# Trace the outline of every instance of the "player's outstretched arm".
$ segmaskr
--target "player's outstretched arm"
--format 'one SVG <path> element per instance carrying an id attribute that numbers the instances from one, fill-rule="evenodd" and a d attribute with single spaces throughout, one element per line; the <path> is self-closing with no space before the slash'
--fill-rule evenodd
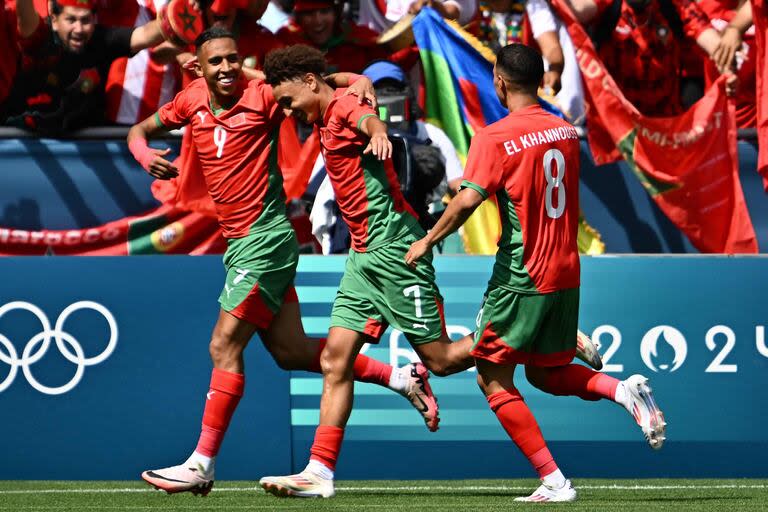
<path id="1" fill-rule="evenodd" d="M 443 214 L 436 224 L 425 237 L 413 243 L 405 257 L 405 263 L 414 269 L 418 260 L 431 251 L 434 246 L 463 225 L 476 208 L 485 200 L 480 193 L 471 188 L 464 188 L 451 200 Z"/>
<path id="2" fill-rule="evenodd" d="M 164 180 L 168 180 L 178 176 L 178 169 L 169 161 L 162 157 L 170 153 L 170 147 L 163 150 L 150 148 L 148 145 L 148 138 L 165 130 L 166 129 L 157 122 L 157 114 L 156 114 L 133 126 L 129 131 L 127 139 L 129 149 L 134 157 L 149 174 L 158 179 Z"/>
<path id="3" fill-rule="evenodd" d="M 383 161 L 391 158 L 393 149 L 392 144 L 387 135 L 387 129 L 386 124 L 373 114 L 371 114 L 364 118 L 360 126 L 360 130 L 366 135 L 370 137 L 369 143 L 363 152 L 365 155 L 371 153 L 378 159 Z"/>

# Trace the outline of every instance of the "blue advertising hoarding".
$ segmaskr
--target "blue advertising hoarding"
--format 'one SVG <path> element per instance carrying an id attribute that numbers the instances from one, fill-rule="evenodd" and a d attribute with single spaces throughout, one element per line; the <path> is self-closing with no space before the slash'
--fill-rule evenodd
<path id="1" fill-rule="evenodd" d="M 14 441 L 3 448 L 0 479 L 132 479 L 144 469 L 178 463 L 195 446 L 210 369 L 207 346 L 225 273 L 218 257 L 145 256 L 102 258 L 0 258 L 0 436 Z M 762 391 L 768 384 L 768 348 L 765 336 L 768 257 L 635 257 L 583 258 L 580 328 L 600 341 L 607 372 L 621 379 L 638 372 L 648 376 L 669 422 L 668 442 L 659 453 L 650 451 L 627 412 L 614 404 L 546 395 L 529 387 L 522 372 L 515 378 L 563 470 L 575 476 L 767 476 L 768 436 Z M 451 478 L 532 476 L 531 470 L 500 428 L 475 383 L 474 371 L 431 380 L 440 401 L 442 421 L 439 433 L 428 433 L 417 413 L 399 396 L 370 384 L 356 385 L 356 400 L 338 469 L 340 478 Z M 218 479 L 248 479 L 302 468 L 317 420 L 321 379 L 313 373 L 280 371 L 256 339 L 247 351 L 246 393 L 236 413 L 216 467 Z M 471 332 L 492 263 L 492 257 L 437 257 L 436 266 L 450 334 L 458 336 Z M 344 261 L 343 257 L 302 257 L 296 283 L 307 333 L 324 336 Z M 400 332 L 389 329 L 379 344 L 366 347 L 366 355 L 401 366 L 415 357 Z"/>

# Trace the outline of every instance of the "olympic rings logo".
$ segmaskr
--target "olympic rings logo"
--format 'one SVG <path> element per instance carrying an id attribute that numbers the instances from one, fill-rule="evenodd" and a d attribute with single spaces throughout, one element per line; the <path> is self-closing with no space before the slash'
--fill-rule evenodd
<path id="1" fill-rule="evenodd" d="M 50 395 L 59 395 L 69 392 L 80 382 L 86 366 L 91 366 L 101 363 L 111 355 L 117 345 L 118 331 L 116 320 L 110 311 L 101 304 L 91 301 L 79 301 L 70 305 L 61 312 L 52 329 L 50 321 L 42 310 L 33 304 L 22 301 L 14 301 L 0 307 L 0 317 L 11 311 L 19 309 L 29 311 L 38 318 L 42 326 L 42 331 L 32 337 L 27 343 L 20 358 L 13 344 L 5 335 L 0 334 L 0 361 L 10 366 L 10 371 L 4 380 L 0 381 L 0 394 L 12 385 L 20 367 L 30 386 L 42 393 Z M 87 358 L 78 340 L 64 330 L 64 323 L 71 314 L 82 309 L 95 310 L 105 318 L 108 324 L 110 333 L 106 348 L 98 355 Z M 76 366 L 75 374 L 67 384 L 56 387 L 49 387 L 39 382 L 32 374 L 31 366 L 37 362 L 47 353 L 53 340 L 61 355 Z"/>

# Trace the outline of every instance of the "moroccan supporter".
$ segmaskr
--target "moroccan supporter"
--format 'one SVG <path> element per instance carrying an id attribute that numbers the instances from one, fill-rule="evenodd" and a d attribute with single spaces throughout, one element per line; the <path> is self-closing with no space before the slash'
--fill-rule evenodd
<path id="1" fill-rule="evenodd" d="M 710 17 L 712 26 L 722 34 L 723 44 L 728 44 L 731 40 L 734 47 L 739 49 L 734 52 L 732 57 L 724 62 L 723 67 L 736 69 L 738 84 L 734 98 L 736 105 L 736 119 L 738 128 L 754 128 L 756 124 L 757 109 L 756 102 L 756 57 L 757 49 L 754 26 L 747 22 L 747 27 L 742 36 L 741 30 L 733 25 L 740 2 L 736 0 L 700 0 L 698 4 Z M 705 76 L 707 87 L 719 76 L 716 64 L 710 60 L 705 66 Z M 749 0 L 745 6 L 749 10 Z"/>
<path id="2" fill-rule="evenodd" d="M 679 37 L 688 37 L 694 39 L 700 48 L 711 58 L 720 41 L 720 34 L 710 26 L 708 16 L 691 0 L 671 0 L 678 20 L 671 20 L 664 14 L 660 0 L 622 0 L 620 6 L 612 0 L 570 0 L 571 7 L 581 23 L 592 28 L 593 37 L 597 34 L 596 41 L 601 59 L 626 97 L 641 113 L 651 116 L 669 116 L 683 112 L 680 93 L 681 46 Z M 618 8 L 618 19 L 612 16 L 612 9 Z M 678 30 L 678 21 L 681 26 L 680 34 Z"/>
<path id="3" fill-rule="evenodd" d="M 16 7 L 18 38 L 21 54 L 21 65 L 8 98 L 0 108 L 0 118 L 7 124 L 51 134 L 61 133 L 94 122 L 104 122 L 100 117 L 100 74 L 113 60 L 121 56 L 127 56 L 160 43 L 163 39 L 158 20 L 135 28 L 107 28 L 97 24 L 95 4 L 90 0 L 52 0 L 50 16 L 44 17 L 36 12 L 32 0 L 17 0 Z"/>
<path id="4" fill-rule="evenodd" d="M 478 9 L 477 0 L 360 0 L 359 7 L 358 23 L 371 29 L 378 33 L 384 32 L 392 26 L 408 13 L 415 14 L 419 12 L 421 8 L 428 5 L 433 8 L 444 18 L 457 21 L 461 25 L 466 25 L 473 19 Z"/>
<path id="5" fill-rule="evenodd" d="M 241 8 L 236 0 L 201 0 L 200 6 L 205 14 L 205 22 L 207 27 L 218 27 L 233 33 L 236 37 L 239 53 L 243 59 L 243 71 L 248 79 L 261 78 L 261 75 L 252 74 L 252 70 L 261 70 L 266 54 L 273 50 L 284 46 L 282 42 L 271 32 L 259 23 L 259 19 L 267 7 L 268 0 L 250 0 L 245 3 L 245 8 Z M 195 57 L 192 45 L 177 51 L 176 61 L 188 71 L 184 76 L 184 84 L 197 77 L 191 72 Z"/>
<path id="6" fill-rule="evenodd" d="M 359 72 L 370 62 L 388 57 L 387 52 L 377 44 L 378 34 L 368 28 L 355 24 L 342 22 L 339 6 L 331 0 L 295 0 L 293 15 L 288 25 L 278 31 L 277 36 L 285 45 L 304 44 L 315 47 L 325 53 L 329 72 Z"/>
<path id="7" fill-rule="evenodd" d="M 0 115 L 2 115 L 2 106 L 10 93 L 20 64 L 20 51 L 18 43 L 16 0 L 5 0 L 0 13 Z M 47 0 L 34 0 L 34 8 L 43 18 L 49 14 Z"/>
<path id="8" fill-rule="evenodd" d="M 111 64 L 105 82 L 106 104 L 106 120 L 111 123 L 130 125 L 140 122 L 172 99 L 181 86 L 181 76 L 178 66 L 163 56 L 162 47 L 171 43 L 164 43 L 156 47 L 142 50 L 131 57 L 120 57 Z M 144 3 L 137 0 L 100 0 L 98 6 L 98 23 L 106 27 L 138 27 L 157 17 L 156 4 L 150 1 Z M 159 0 L 157 5 L 162 6 L 166 1 Z"/>

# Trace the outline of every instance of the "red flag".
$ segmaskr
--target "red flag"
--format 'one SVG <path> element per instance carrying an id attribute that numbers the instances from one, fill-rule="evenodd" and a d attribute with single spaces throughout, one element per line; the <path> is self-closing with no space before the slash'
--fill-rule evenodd
<path id="1" fill-rule="evenodd" d="M 759 152 L 758 157 L 758 172 L 762 175 L 765 191 L 768 192 L 768 102 L 768 69 L 766 65 L 766 57 L 768 38 L 768 8 L 763 0 L 751 0 L 753 19 L 756 35 L 756 89 L 757 111 L 757 125 Z"/>
<path id="2" fill-rule="evenodd" d="M 278 162 L 284 178 L 284 189 L 288 200 L 300 198 L 306 191 L 314 164 L 320 152 L 318 133 L 315 128 L 303 145 L 299 140 L 294 119 L 290 117 L 285 120 L 281 126 L 278 148 Z"/>
<path id="3" fill-rule="evenodd" d="M 0 255 L 41 255 L 45 254 L 98 256 L 105 255 L 154 254 L 220 254 L 226 249 L 226 243 L 222 237 L 216 220 L 198 213 L 187 212 L 167 205 L 163 205 L 140 216 L 123 218 L 96 227 L 64 230 L 42 230 L 32 231 L 21 229 L 0 227 Z"/>
<path id="4" fill-rule="evenodd" d="M 565 24 L 573 42 L 585 85 L 585 95 L 588 105 L 589 142 L 596 164 L 608 163 L 623 158 L 662 211 L 678 226 L 699 251 L 710 253 L 757 253 L 758 249 L 755 234 L 744 199 L 738 175 L 738 161 L 734 105 L 726 99 L 724 77 L 718 80 L 695 105 L 682 115 L 664 118 L 645 117 L 625 98 L 604 66 L 584 30 L 561 0 L 553 0 L 553 6 Z"/>

